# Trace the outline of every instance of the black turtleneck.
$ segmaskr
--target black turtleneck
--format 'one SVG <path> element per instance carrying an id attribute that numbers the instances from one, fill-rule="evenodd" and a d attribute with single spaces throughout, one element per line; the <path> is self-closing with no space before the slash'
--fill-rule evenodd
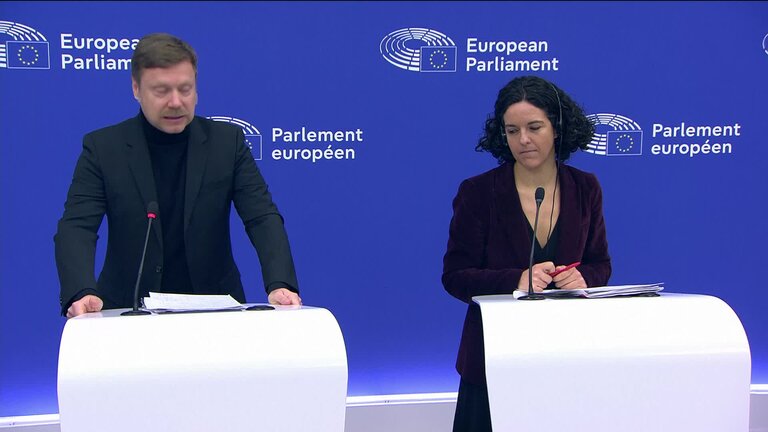
<path id="1" fill-rule="evenodd" d="M 156 128 L 148 122 L 144 115 L 140 113 L 144 132 L 148 145 L 157 193 L 159 208 L 158 220 L 162 227 L 163 261 L 161 291 L 168 293 L 193 293 L 185 251 L 184 234 L 184 212 L 187 163 L 187 151 L 189 139 L 189 126 L 177 134 L 168 134 Z"/>

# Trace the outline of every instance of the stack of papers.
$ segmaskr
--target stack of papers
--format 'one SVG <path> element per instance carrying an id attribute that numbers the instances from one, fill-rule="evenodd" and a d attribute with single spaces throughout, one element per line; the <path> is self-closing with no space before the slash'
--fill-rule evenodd
<path id="1" fill-rule="evenodd" d="M 601 298 L 621 296 L 653 295 L 663 289 L 663 283 L 656 283 L 654 284 L 632 285 L 609 286 L 595 287 L 591 288 L 570 290 L 562 289 L 544 290 L 541 294 L 551 298 Z"/>
<path id="2" fill-rule="evenodd" d="M 229 309 L 236 310 L 244 309 L 242 305 L 229 295 L 196 295 L 174 294 L 149 292 L 149 297 L 143 297 L 144 308 L 153 311 L 196 311 L 227 310 Z"/>

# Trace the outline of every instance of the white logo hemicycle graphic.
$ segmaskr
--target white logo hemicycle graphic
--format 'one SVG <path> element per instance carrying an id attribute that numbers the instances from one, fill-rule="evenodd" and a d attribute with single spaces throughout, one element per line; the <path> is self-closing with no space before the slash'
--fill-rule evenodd
<path id="1" fill-rule="evenodd" d="M 380 52 L 386 61 L 399 68 L 417 72 L 456 72 L 457 48 L 452 39 L 439 31 L 425 28 L 403 28 L 390 33 L 383 38 L 380 43 Z"/>
<path id="2" fill-rule="evenodd" d="M 642 131 L 639 125 L 630 118 L 616 114 L 603 113 L 587 115 L 587 117 L 595 122 L 596 128 L 591 142 L 586 150 L 589 153 L 606 156 L 629 156 L 642 155 Z"/>
<path id="3" fill-rule="evenodd" d="M 43 34 L 36 30 L 23 24 L 6 21 L 0 21 L 0 36 L 13 38 L 4 41 L 0 41 L 0 68 L 17 69 L 50 69 L 49 44 Z"/>
<path id="4" fill-rule="evenodd" d="M 768 35 L 767 33 L 763 39 L 762 46 L 764 50 L 765 53 L 768 54 Z"/>
<path id="5" fill-rule="evenodd" d="M 256 127 L 245 121 L 234 117 L 218 116 L 210 116 L 206 118 L 211 120 L 233 124 L 242 128 L 245 136 L 245 142 L 253 154 L 255 160 L 262 160 L 262 136 Z"/>

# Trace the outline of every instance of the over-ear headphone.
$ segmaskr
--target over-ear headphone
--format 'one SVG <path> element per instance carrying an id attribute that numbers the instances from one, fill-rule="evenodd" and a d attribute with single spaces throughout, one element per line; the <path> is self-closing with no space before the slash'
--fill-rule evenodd
<path id="1" fill-rule="evenodd" d="M 564 134 L 562 111 L 562 103 L 557 88 L 551 83 L 549 83 L 555 94 L 558 104 L 558 119 L 556 127 L 557 133 L 557 145 L 555 158 L 556 168 L 555 186 L 552 195 L 552 204 L 550 216 L 550 226 L 547 238 L 547 243 L 548 245 L 553 229 L 552 223 L 555 204 L 555 198 L 557 189 L 559 182 L 559 175 L 561 160 L 560 162 L 562 144 L 564 137 L 563 132 Z"/>
<path id="2" fill-rule="evenodd" d="M 560 152 L 562 147 L 563 135 L 563 126 L 562 107 L 562 103 L 560 99 L 558 90 L 551 82 L 550 84 L 555 94 L 558 104 L 558 119 L 556 127 L 558 140 L 557 145 L 556 159 L 559 161 L 560 157 Z"/>

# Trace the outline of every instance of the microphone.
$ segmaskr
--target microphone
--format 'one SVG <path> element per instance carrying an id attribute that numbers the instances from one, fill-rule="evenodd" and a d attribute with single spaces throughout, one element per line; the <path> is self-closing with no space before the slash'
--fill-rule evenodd
<path id="1" fill-rule="evenodd" d="M 157 217 L 158 210 L 158 206 L 157 202 L 153 201 L 147 205 L 147 211 L 148 225 L 139 268 L 134 290 L 133 303 L 133 309 L 122 313 L 121 316 L 145 315 L 150 314 L 150 312 L 141 310 L 138 309 L 139 299 L 139 289 L 148 242 L 149 237 L 153 220 Z"/>
<path id="2" fill-rule="evenodd" d="M 534 257 L 534 251 L 536 240 L 536 236 L 540 206 L 544 198 L 545 192 L 544 188 L 538 187 L 535 192 L 536 209 L 532 239 L 532 242 L 528 269 L 529 271 L 528 277 L 529 281 L 528 294 L 517 298 L 520 300 L 539 300 L 547 298 L 543 295 L 534 293 L 532 280 L 532 272 Z"/>

